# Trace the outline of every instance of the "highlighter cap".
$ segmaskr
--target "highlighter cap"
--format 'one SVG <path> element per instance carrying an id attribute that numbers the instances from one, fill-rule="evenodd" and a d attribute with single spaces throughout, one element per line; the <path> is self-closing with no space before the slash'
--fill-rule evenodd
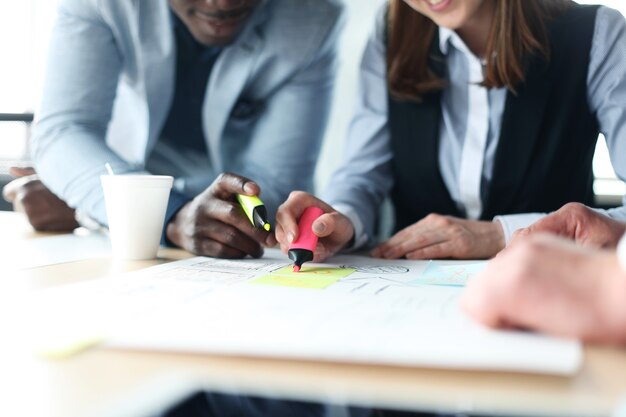
<path id="1" fill-rule="evenodd" d="M 288 252 L 289 259 L 293 261 L 295 266 L 301 267 L 304 262 L 308 262 L 313 260 L 314 254 L 312 251 L 304 249 L 290 249 Z"/>
<path id="2" fill-rule="evenodd" d="M 252 215 L 253 225 L 257 228 L 264 229 L 269 232 L 270 230 L 270 225 L 267 219 L 268 218 L 267 211 L 266 207 L 263 205 L 254 207 Z"/>

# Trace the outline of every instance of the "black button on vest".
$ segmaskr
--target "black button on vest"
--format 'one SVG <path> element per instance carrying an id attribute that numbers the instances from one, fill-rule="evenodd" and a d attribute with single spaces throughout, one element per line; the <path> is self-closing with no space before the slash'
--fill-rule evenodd
<path id="1" fill-rule="evenodd" d="M 593 205 L 593 183 L 592 160 L 599 131 L 597 119 L 588 107 L 587 94 L 587 78 L 590 54 L 594 31 L 597 6 L 576 6 L 548 24 L 551 50 L 549 61 L 534 55 L 528 59 L 525 80 L 517 89 L 517 94 L 508 91 L 503 116 L 500 136 L 495 158 L 492 181 L 483 200 L 482 220 L 490 220 L 496 215 L 554 211 L 570 201 Z M 392 194 L 396 217 L 396 231 L 414 223 L 431 213 L 436 213 L 463 217 L 450 196 L 439 170 L 439 126 L 441 118 L 441 92 L 427 94 L 420 103 L 400 101 L 389 96 L 389 125 L 393 155 L 394 186 Z M 439 38 L 435 35 L 431 48 L 431 67 L 437 73 L 445 77 L 445 58 L 439 48 Z"/>

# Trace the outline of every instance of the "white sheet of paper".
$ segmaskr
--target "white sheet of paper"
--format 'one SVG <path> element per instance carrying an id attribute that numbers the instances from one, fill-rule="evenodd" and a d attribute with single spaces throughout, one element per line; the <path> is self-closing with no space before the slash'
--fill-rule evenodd
<path id="1" fill-rule="evenodd" d="M 357 270 L 324 289 L 294 288 L 251 284 L 255 279 L 290 264 L 279 251 L 268 251 L 262 260 L 225 261 L 208 258 L 193 258 L 119 276 L 59 288 L 41 293 L 36 301 L 40 306 L 51 302 L 76 316 L 76 301 L 80 300 L 81 329 L 90 316 L 105 333 L 108 347 L 259 356 L 463 369 L 506 370 L 556 374 L 573 374 L 583 362 L 580 342 L 552 338 L 530 333 L 494 331 L 475 324 L 461 312 L 457 302 L 464 288 L 413 284 L 429 263 L 422 261 L 384 261 L 358 256 L 343 256 L 332 259 L 326 266 L 352 267 Z M 72 321 L 53 319 L 55 323 Z"/>

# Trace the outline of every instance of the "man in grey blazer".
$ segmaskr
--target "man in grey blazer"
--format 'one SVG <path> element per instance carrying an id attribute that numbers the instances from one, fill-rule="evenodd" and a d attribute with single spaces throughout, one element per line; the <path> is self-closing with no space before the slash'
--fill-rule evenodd
<path id="1" fill-rule="evenodd" d="M 53 205 L 66 220 L 73 210 L 106 226 L 107 221 L 99 178 L 107 161 L 116 173 L 143 172 L 172 175 L 176 178 L 167 212 L 165 237 L 173 244 L 201 255 L 226 257 L 261 256 L 263 244 L 273 245 L 276 240 L 265 231 L 254 230 L 232 197 L 237 193 L 260 194 L 272 215 L 291 190 L 310 188 L 330 105 L 336 66 L 336 44 L 341 25 L 342 5 L 336 0 L 60 0 L 57 20 L 53 34 L 42 102 L 33 139 L 33 158 L 42 184 L 24 184 L 12 195 L 31 217 L 43 214 L 36 208 L 59 197 Z M 54 228 L 54 219 L 30 219 L 39 229 Z"/>

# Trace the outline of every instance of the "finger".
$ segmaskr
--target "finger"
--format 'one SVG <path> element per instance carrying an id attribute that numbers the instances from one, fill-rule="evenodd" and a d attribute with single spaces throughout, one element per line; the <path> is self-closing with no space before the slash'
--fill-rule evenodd
<path id="1" fill-rule="evenodd" d="M 315 249 L 314 254 L 313 262 L 322 262 L 324 261 L 333 255 L 334 255 L 325 245 L 318 243 L 318 244 Z"/>
<path id="2" fill-rule="evenodd" d="M 278 242 L 277 240 L 274 232 L 269 232 L 269 234 L 266 239 L 264 245 L 269 248 L 272 248 L 276 246 Z"/>
<path id="3" fill-rule="evenodd" d="M 489 295 L 490 288 L 477 278 L 477 280 L 469 283 L 460 301 L 461 308 L 471 317 L 475 320 L 489 327 L 501 327 L 502 319 L 496 307 L 496 304 L 490 301 L 493 297 Z"/>
<path id="4" fill-rule="evenodd" d="M 332 207 L 308 193 L 299 191 L 291 193 L 286 202 L 279 207 L 276 218 L 277 225 L 282 227 L 284 234 L 283 240 L 280 242 L 289 244 L 295 240 L 299 234 L 298 225 L 298 221 L 307 207 L 314 206 L 320 208 L 326 212 L 330 212 L 334 211 Z"/>
<path id="5" fill-rule="evenodd" d="M 286 244 L 286 235 L 283 228 L 281 224 L 277 223 L 274 228 L 275 237 L 280 245 Z"/>
<path id="6" fill-rule="evenodd" d="M 560 220 L 557 218 L 546 217 L 545 219 L 540 220 L 526 228 L 523 233 L 526 235 L 539 232 L 558 232 L 562 229 Z"/>
<path id="7" fill-rule="evenodd" d="M 200 229 L 200 234 L 227 247 L 232 248 L 256 258 L 263 256 L 263 249 L 259 242 L 252 238 L 235 227 L 218 221 L 212 221 Z"/>
<path id="8" fill-rule="evenodd" d="M 335 230 L 338 219 L 339 213 L 325 213 L 313 222 L 312 227 L 313 233 L 319 237 L 326 237 L 332 234 Z"/>
<path id="9" fill-rule="evenodd" d="M 506 250 L 511 248 L 518 244 L 519 242 L 524 240 L 529 236 L 531 235 L 531 230 L 527 227 L 523 228 L 516 231 L 512 234 L 511 239 L 504 249 L 499 253 L 496 256 L 500 255 L 500 253 L 505 252 L 506 252 Z"/>
<path id="10" fill-rule="evenodd" d="M 399 241 L 395 245 L 391 245 L 388 241 L 381 250 L 381 257 L 388 259 L 397 259 L 406 256 L 410 253 L 426 247 L 431 246 L 446 241 L 447 237 L 440 231 L 426 231 L 417 235 L 413 234 L 407 236 L 403 240 Z"/>
<path id="11" fill-rule="evenodd" d="M 246 257 L 247 253 L 236 248 L 230 247 L 219 242 L 209 239 L 202 239 L 196 247 L 191 251 L 197 255 L 228 259 L 240 259 Z"/>
<path id="12" fill-rule="evenodd" d="M 450 258 L 454 257 L 455 251 L 455 247 L 453 243 L 449 241 L 443 241 L 443 242 L 424 247 L 411 251 L 406 254 L 406 259 L 433 259 Z"/>
<path id="13" fill-rule="evenodd" d="M 518 230 L 514 232 L 512 236 L 512 240 L 517 238 L 521 238 L 527 236 L 529 236 L 531 233 L 531 229 L 527 227 L 527 228 L 518 229 Z"/>
<path id="14" fill-rule="evenodd" d="M 231 173 L 222 173 L 213 183 L 210 188 L 213 194 L 223 199 L 231 199 L 236 194 L 243 194 L 251 196 L 260 194 L 260 187 L 253 181 L 245 177 Z"/>
<path id="15" fill-rule="evenodd" d="M 20 177 L 37 174 L 36 173 L 36 171 L 31 167 L 10 167 L 9 170 L 9 174 L 15 177 Z"/>
<path id="16" fill-rule="evenodd" d="M 420 235 L 425 232 L 433 229 L 432 215 L 431 215 L 403 229 L 398 232 L 385 242 L 384 242 L 372 251 L 370 255 L 379 258 L 386 258 L 385 253 L 413 238 Z"/>
<path id="17" fill-rule="evenodd" d="M 269 233 L 263 229 L 256 228 L 251 224 L 242 207 L 236 203 L 217 199 L 213 199 L 208 203 L 205 215 L 207 216 L 206 223 L 211 222 L 211 219 L 216 219 L 223 223 L 234 227 L 259 243 L 264 243 L 268 240 Z"/>

